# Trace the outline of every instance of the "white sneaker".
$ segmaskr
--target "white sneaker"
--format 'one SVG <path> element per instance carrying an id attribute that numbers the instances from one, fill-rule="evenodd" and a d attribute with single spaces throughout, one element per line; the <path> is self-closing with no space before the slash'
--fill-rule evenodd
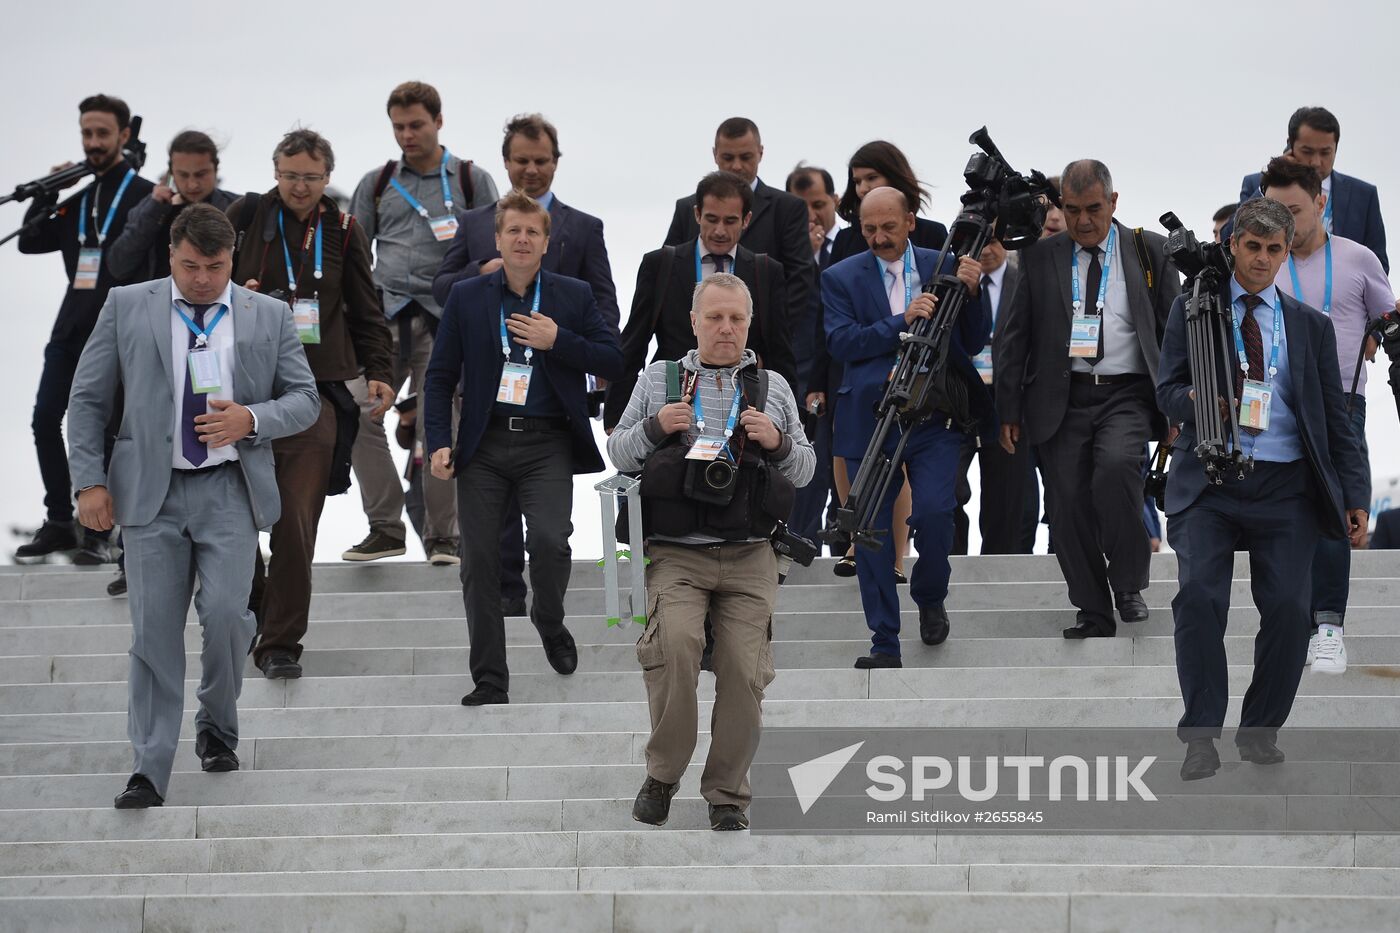
<path id="1" fill-rule="evenodd" d="M 1317 673 L 1340 674 L 1345 673 L 1347 666 L 1347 658 L 1342 633 L 1334 629 L 1319 630 L 1315 655 L 1312 665 L 1312 670 Z"/>
<path id="2" fill-rule="evenodd" d="M 1315 662 L 1319 636 L 1318 632 L 1315 629 L 1310 636 L 1308 644 L 1305 665 L 1310 667 Z"/>

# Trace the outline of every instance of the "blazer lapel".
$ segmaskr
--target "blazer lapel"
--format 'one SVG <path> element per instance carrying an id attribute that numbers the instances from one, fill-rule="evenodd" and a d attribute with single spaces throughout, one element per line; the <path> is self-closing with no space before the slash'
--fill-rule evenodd
<path id="1" fill-rule="evenodd" d="M 171 320 L 170 278 L 165 278 L 152 283 L 149 293 L 148 318 L 165 374 L 165 383 L 174 399 L 174 380 L 170 331 Z"/>
<path id="2" fill-rule="evenodd" d="M 884 265 L 872 251 L 866 251 L 861 261 L 861 265 L 866 271 L 861 274 L 867 284 L 872 303 L 871 307 L 875 313 L 874 320 L 890 314 L 890 298 L 884 286 L 885 279 Z"/>
<path id="3" fill-rule="evenodd" d="M 1064 311 L 1064 317 L 1067 322 L 1073 315 L 1072 290 L 1070 278 L 1071 273 L 1070 266 L 1074 245 L 1073 241 L 1066 232 L 1052 250 L 1052 260 L 1055 268 L 1054 273 L 1060 286 Z"/>
<path id="4" fill-rule="evenodd" d="M 772 192 L 760 179 L 754 191 L 754 195 L 752 211 L 752 218 L 747 230 L 754 230 L 758 225 L 761 218 L 772 206 L 774 200 Z"/>
<path id="5" fill-rule="evenodd" d="M 568 242 L 568 222 L 570 210 L 567 206 L 562 204 L 556 195 L 551 204 L 549 212 L 551 223 L 551 235 L 549 245 L 542 264 L 546 271 L 558 272 L 562 264 L 564 251 Z"/>
<path id="6" fill-rule="evenodd" d="M 235 342 L 234 371 L 235 401 L 245 405 L 253 396 L 253 383 L 246 365 L 247 361 L 253 358 L 253 348 L 258 320 L 251 293 L 238 286 L 234 286 L 231 293 L 231 305 L 230 313 L 234 329 Z"/>
<path id="7" fill-rule="evenodd" d="M 1332 201 L 1332 214 L 1333 231 L 1337 231 L 1341 227 L 1349 227 L 1345 219 L 1346 213 L 1350 208 L 1352 189 L 1349 177 L 1334 171 L 1332 175 L 1331 197 Z"/>
<path id="8" fill-rule="evenodd" d="M 1294 398 L 1301 400 L 1307 397 L 1302 381 L 1307 370 L 1309 347 L 1308 335 L 1297 315 L 1297 303 L 1286 296 L 1280 295 L 1280 305 L 1283 310 L 1283 324 Z M 1312 391 L 1313 387 L 1307 387 L 1308 391 Z"/>

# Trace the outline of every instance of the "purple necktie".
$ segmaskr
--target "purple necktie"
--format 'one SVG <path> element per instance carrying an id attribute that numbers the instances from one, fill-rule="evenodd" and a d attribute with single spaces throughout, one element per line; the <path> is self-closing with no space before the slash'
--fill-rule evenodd
<path id="1" fill-rule="evenodd" d="M 207 446 L 200 438 L 196 428 L 195 417 L 207 413 L 207 395 L 194 392 L 192 379 L 188 370 L 188 361 L 184 384 L 184 393 L 182 427 L 182 451 L 186 460 L 196 467 L 202 466 L 209 456 Z M 212 305 L 186 305 L 193 313 L 193 319 L 196 327 L 203 331 L 205 314 Z M 196 334 L 190 330 L 188 346 L 192 350 L 196 345 Z"/>

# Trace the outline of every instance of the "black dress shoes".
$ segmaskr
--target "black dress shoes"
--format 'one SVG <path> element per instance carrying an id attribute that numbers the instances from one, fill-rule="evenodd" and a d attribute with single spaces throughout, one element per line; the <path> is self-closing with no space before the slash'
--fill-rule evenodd
<path id="1" fill-rule="evenodd" d="M 257 665 L 267 679 L 296 679 L 302 676 L 302 668 L 299 663 L 288 654 L 269 654 Z"/>
<path id="2" fill-rule="evenodd" d="M 857 572 L 856 562 L 854 556 L 844 556 L 833 565 L 833 573 L 839 577 L 847 578 L 856 576 Z"/>
<path id="3" fill-rule="evenodd" d="M 715 831 L 737 831 L 749 828 L 749 822 L 746 812 L 736 805 L 710 805 L 708 809 L 711 829 Z"/>
<path id="4" fill-rule="evenodd" d="M 857 658 L 854 664 L 855 669 L 902 668 L 902 662 L 899 657 L 872 652 L 872 655 Z"/>
<path id="5" fill-rule="evenodd" d="M 1072 640 L 1100 637 L 1114 637 L 1116 628 L 1111 621 L 1106 623 L 1100 621 L 1085 613 L 1081 612 L 1077 617 L 1075 625 L 1063 630 L 1064 638 Z"/>
<path id="6" fill-rule="evenodd" d="M 920 623 L 920 636 L 924 644 L 930 646 L 937 646 L 946 641 L 950 631 L 950 621 L 942 603 L 932 606 L 919 608 Z"/>
<path id="7" fill-rule="evenodd" d="M 224 743 L 212 732 L 207 730 L 198 733 L 195 750 L 201 761 L 202 770 L 209 773 L 238 771 L 240 766 L 239 760 L 235 752 Z"/>
<path id="8" fill-rule="evenodd" d="M 635 799 L 632 814 L 635 821 L 657 826 L 663 826 L 668 820 L 671 801 L 678 789 L 678 783 L 670 784 L 664 783 L 648 776 Z"/>
<path id="9" fill-rule="evenodd" d="M 119 570 L 117 575 L 113 580 L 109 582 L 106 588 L 107 594 L 112 597 L 118 597 L 127 594 L 128 590 L 127 578 L 124 571 Z"/>
<path id="10" fill-rule="evenodd" d="M 1260 765 L 1273 765 L 1285 761 L 1285 755 L 1272 738 L 1256 735 L 1237 741 L 1237 747 L 1241 760 Z"/>
<path id="11" fill-rule="evenodd" d="M 163 806 L 163 798 L 158 794 L 153 785 L 145 776 L 138 773 L 132 775 L 125 790 L 114 799 L 114 806 L 118 809 L 141 809 Z"/>
<path id="12" fill-rule="evenodd" d="M 483 683 L 477 685 L 473 691 L 461 698 L 461 705 L 466 706 L 509 704 L 508 692 L 489 684 Z"/>
<path id="13" fill-rule="evenodd" d="M 549 663 L 556 672 L 562 675 L 572 674 L 577 669 L 578 655 L 575 640 L 565 627 L 560 634 L 543 638 L 543 646 Z"/>
<path id="14" fill-rule="evenodd" d="M 1114 593 L 1115 604 L 1120 618 L 1124 623 L 1134 623 L 1146 621 L 1148 617 L 1148 610 L 1140 592 Z"/>
<path id="15" fill-rule="evenodd" d="M 1189 740 L 1187 751 L 1180 770 L 1180 776 L 1183 781 L 1193 781 L 1213 776 L 1219 770 L 1221 763 L 1212 738 L 1201 738 Z"/>

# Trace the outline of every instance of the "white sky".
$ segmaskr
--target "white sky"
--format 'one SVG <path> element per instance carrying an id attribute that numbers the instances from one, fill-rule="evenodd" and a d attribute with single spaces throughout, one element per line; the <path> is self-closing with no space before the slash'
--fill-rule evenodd
<path id="1" fill-rule="evenodd" d="M 43 175 L 51 164 L 80 157 L 76 103 L 96 91 L 122 96 L 144 118 L 151 155 L 144 175 L 160 174 L 165 144 L 181 128 L 202 128 L 223 145 L 223 186 L 239 192 L 272 185 L 270 151 L 282 132 L 301 123 L 330 138 L 339 164 L 332 184 L 349 191 L 361 174 L 397 154 L 382 103 L 402 79 L 428 80 L 444 97 L 443 143 L 506 182 L 498 155 L 501 126 L 515 112 L 541 111 L 559 127 L 563 154 L 554 188 L 562 200 L 603 218 L 623 314 L 629 309 L 638 261 L 663 237 L 675 202 L 709 169 L 713 127 L 730 115 L 749 115 L 764 133 L 764 180 L 778 186 L 798 159 L 828 167 L 839 179 L 854 148 L 875 137 L 896 142 L 934 193 L 929 216 L 947 224 L 956 214 L 969 133 L 985 123 L 1014 168 L 1055 173 L 1073 158 L 1097 157 L 1109 165 L 1120 193 L 1118 219 L 1154 229 L 1166 209 L 1206 234 L 1215 208 L 1236 199 L 1241 177 L 1283 149 L 1288 115 L 1300 104 L 1328 106 L 1343 124 L 1337 168 L 1377 184 L 1393 225 L 1391 251 L 1400 262 L 1400 169 L 1394 157 L 1396 8 L 1372 2 L 1233 4 L 1215 2 L 1056 4 L 1011 0 L 997 4 L 768 2 L 716 7 L 630 2 L 491 4 L 423 2 L 402 6 L 368 3 L 110 4 L 81 0 L 60 8 L 20 5 L 7 9 L 0 99 L 0 188 Z M 0 417 L 0 445 L 11 452 L 0 464 L 0 528 L 40 523 L 42 494 L 29 425 L 43 349 L 65 285 L 60 256 L 28 257 L 0 246 L 0 274 L 9 325 L 2 353 L 11 402 Z M 1400 435 L 1383 365 L 1373 367 L 1369 436 L 1378 497 L 1395 474 Z M 334 559 L 366 531 L 356 492 L 327 502 L 317 559 Z M 598 554 L 596 477 L 580 477 L 574 512 L 576 557 Z M 23 206 L 0 206 L 0 232 L 19 225 Z"/>

